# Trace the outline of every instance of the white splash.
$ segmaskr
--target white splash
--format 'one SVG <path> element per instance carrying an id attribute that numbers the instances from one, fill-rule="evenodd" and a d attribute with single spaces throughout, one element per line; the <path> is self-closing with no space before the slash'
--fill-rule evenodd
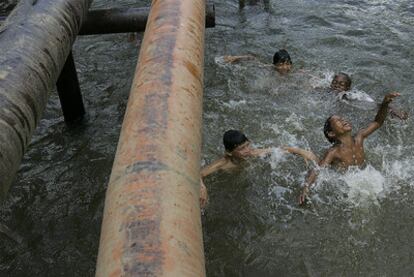
<path id="1" fill-rule="evenodd" d="M 314 88 L 329 87 L 335 73 L 333 71 L 329 70 L 324 70 L 326 71 L 321 72 L 317 75 L 312 75 L 310 82 L 311 87 Z"/>
<path id="2" fill-rule="evenodd" d="M 353 90 L 344 93 L 340 93 L 338 96 L 342 99 L 343 95 L 346 95 L 346 98 L 349 100 L 357 101 L 374 103 L 376 101 L 366 93 L 362 91 L 355 89 L 351 89 Z"/>
<path id="3" fill-rule="evenodd" d="M 224 66 L 228 66 L 228 64 L 225 60 L 225 56 L 217 56 L 219 57 L 215 57 L 214 60 L 217 65 Z"/>
<path id="4" fill-rule="evenodd" d="M 276 185 L 276 186 L 271 187 L 270 191 L 269 189 L 268 195 L 273 195 L 278 199 L 284 199 L 285 194 L 289 194 L 292 193 L 292 190 L 288 188 L 281 186 Z"/>
<path id="5" fill-rule="evenodd" d="M 245 105 L 246 104 L 246 100 L 242 100 L 238 101 L 231 100 L 227 103 L 223 103 L 223 106 L 228 107 L 226 108 L 234 109 L 241 105 Z"/>
<path id="6" fill-rule="evenodd" d="M 280 135 L 280 139 L 281 143 L 285 144 L 294 145 L 299 145 L 299 142 L 295 135 L 292 134 L 287 131 L 283 130 L 281 134 Z"/>
<path id="7" fill-rule="evenodd" d="M 302 131 L 304 130 L 304 126 L 302 124 L 302 117 L 301 117 L 294 113 L 290 114 L 285 120 L 285 122 L 292 126 L 297 130 Z"/>
<path id="8" fill-rule="evenodd" d="M 286 160 L 286 152 L 282 149 L 278 147 L 274 147 L 272 150 L 270 157 L 270 165 L 272 169 L 273 170 L 277 169 L 280 163 L 281 163 Z"/>
<path id="9" fill-rule="evenodd" d="M 388 177 L 389 175 L 392 179 L 403 180 L 408 180 L 414 177 L 414 164 L 412 163 L 412 159 L 407 159 L 405 160 L 396 160 L 388 162 L 385 162 L 384 167 L 385 167 L 385 171 L 387 174 Z"/>
<path id="10" fill-rule="evenodd" d="M 369 165 L 364 169 L 351 169 L 341 176 L 340 180 L 344 181 L 348 188 L 349 189 L 348 194 L 349 200 L 353 202 L 356 206 L 364 206 L 370 203 L 378 204 L 377 198 L 383 192 L 385 183 L 385 179 L 381 173 L 373 167 Z"/>

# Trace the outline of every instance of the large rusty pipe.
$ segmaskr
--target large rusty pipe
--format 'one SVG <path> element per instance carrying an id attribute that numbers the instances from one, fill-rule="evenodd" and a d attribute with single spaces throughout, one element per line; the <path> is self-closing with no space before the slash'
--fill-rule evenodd
<path id="1" fill-rule="evenodd" d="M 205 271 L 199 203 L 199 167 L 201 140 L 204 36 L 205 4 L 204 0 L 153 0 L 127 108 L 106 196 L 97 266 L 96 276 L 205 276 Z"/>
<path id="2" fill-rule="evenodd" d="M 92 0 L 44 0 L 40 1 L 26 0 L 21 0 L 4 23 L 0 28 L 0 177 L 0 197 L 5 195 L 19 166 L 32 134 L 40 119 L 46 104 L 50 90 L 54 87 L 61 71 Z"/>

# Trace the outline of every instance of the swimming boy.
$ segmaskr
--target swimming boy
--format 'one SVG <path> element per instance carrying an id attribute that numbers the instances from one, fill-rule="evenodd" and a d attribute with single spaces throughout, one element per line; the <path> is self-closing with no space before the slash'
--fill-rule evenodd
<path id="1" fill-rule="evenodd" d="M 290 56 L 286 49 L 280 49 L 274 54 L 273 58 L 273 62 L 271 65 L 269 64 L 263 64 L 261 65 L 274 67 L 279 74 L 285 74 L 289 72 L 292 68 L 292 61 Z M 242 56 L 224 56 L 223 59 L 226 63 L 234 63 L 238 62 L 242 60 L 255 60 L 256 58 L 255 56 L 251 55 L 244 55 Z"/>
<path id="2" fill-rule="evenodd" d="M 401 94 L 395 92 L 385 95 L 375 118 L 366 128 L 359 130 L 355 136 L 352 135 L 352 124 L 337 115 L 330 116 L 326 121 L 324 128 L 324 134 L 328 141 L 334 144 L 325 154 L 324 158 L 320 161 L 318 163 L 320 167 L 325 167 L 331 165 L 337 166 L 342 169 L 346 169 L 351 166 L 360 166 L 364 164 L 365 158 L 364 148 L 363 144 L 365 139 L 375 131 L 382 126 L 387 116 L 390 102 L 396 97 Z M 317 174 L 316 170 L 311 170 L 304 185 L 303 190 L 299 198 L 299 203 L 301 204 L 305 203 L 311 187 L 316 180 Z"/>
<path id="3" fill-rule="evenodd" d="M 336 74 L 333 79 L 330 86 L 331 90 L 338 93 L 341 92 L 345 92 L 350 90 L 352 82 L 350 77 L 349 75 L 342 72 Z"/>
<path id="4" fill-rule="evenodd" d="M 282 74 L 286 74 L 289 73 L 292 68 L 292 62 L 291 58 L 289 54 L 286 49 L 281 49 L 274 54 L 273 59 L 273 64 L 276 70 L 277 71 Z"/>
<path id="5" fill-rule="evenodd" d="M 272 148 L 261 149 L 253 148 L 249 139 L 241 131 L 235 130 L 227 130 L 223 136 L 223 142 L 225 149 L 225 153 L 223 157 L 215 161 L 201 170 L 200 205 L 203 208 L 207 202 L 207 190 L 202 179 L 207 176 L 217 171 L 221 170 L 228 171 L 243 165 L 241 164 L 250 158 L 263 156 L 271 152 Z M 309 160 L 317 162 L 317 157 L 310 151 L 292 147 L 281 147 L 284 151 L 302 156 L 306 162 Z"/>
<path id="6" fill-rule="evenodd" d="M 341 72 L 337 74 L 336 74 L 333 79 L 331 83 L 330 88 L 332 92 L 339 93 L 350 91 L 352 83 L 350 76 L 345 73 Z M 389 112 L 392 117 L 396 117 L 402 120 L 406 120 L 408 117 L 408 113 L 403 111 L 398 110 L 393 107 L 389 106 Z M 342 99 L 349 100 L 350 100 L 348 96 L 345 93 L 342 97 Z"/>

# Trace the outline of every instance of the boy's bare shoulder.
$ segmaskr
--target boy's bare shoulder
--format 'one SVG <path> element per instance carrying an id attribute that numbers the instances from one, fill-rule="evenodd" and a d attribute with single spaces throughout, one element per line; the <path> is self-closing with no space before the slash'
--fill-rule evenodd
<path id="1" fill-rule="evenodd" d="M 335 145 L 331 147 L 327 150 L 327 157 L 328 155 L 331 156 L 336 156 L 340 151 L 340 147 L 339 145 Z"/>
<path id="2" fill-rule="evenodd" d="M 232 167 L 231 166 L 232 164 L 230 160 L 225 158 L 226 157 L 223 157 L 202 168 L 201 173 L 200 173 L 202 177 L 208 176 L 208 175 L 220 170 L 225 170 Z"/>
<path id="3" fill-rule="evenodd" d="M 320 162 L 320 165 L 326 165 L 331 163 L 335 159 L 338 157 L 339 150 L 339 146 L 337 145 L 335 145 L 331 147 L 325 152 L 325 154 L 323 158 Z"/>

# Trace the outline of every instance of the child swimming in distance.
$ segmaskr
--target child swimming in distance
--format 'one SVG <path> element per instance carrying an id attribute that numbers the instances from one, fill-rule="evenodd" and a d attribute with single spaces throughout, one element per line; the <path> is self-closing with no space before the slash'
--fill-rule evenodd
<path id="1" fill-rule="evenodd" d="M 286 74 L 290 72 L 293 66 L 291 58 L 288 52 L 284 49 L 281 49 L 274 53 L 272 64 L 265 64 L 258 61 L 256 57 L 252 55 L 232 56 L 224 56 L 222 60 L 226 63 L 236 63 L 241 61 L 252 60 L 256 61 L 257 62 L 263 66 L 269 67 L 273 67 L 278 73 L 282 74 Z"/>
<path id="2" fill-rule="evenodd" d="M 227 130 L 223 136 L 223 143 L 225 148 L 225 152 L 223 157 L 206 166 L 201 170 L 200 195 L 200 206 L 203 207 L 206 205 L 208 197 L 207 190 L 203 182 L 203 178 L 213 173 L 221 170 L 228 171 L 239 167 L 246 161 L 251 158 L 264 156 L 272 152 L 272 148 L 259 149 L 252 147 L 250 141 L 245 134 L 237 130 Z M 318 158 L 310 151 L 298 148 L 284 146 L 282 149 L 286 152 L 302 156 L 307 163 L 308 160 L 317 162 Z"/>
<path id="3" fill-rule="evenodd" d="M 336 74 L 335 74 L 332 80 L 330 87 L 331 92 L 335 93 L 340 94 L 341 99 L 346 100 L 354 100 L 351 95 L 347 94 L 351 89 L 352 81 L 349 75 L 345 73 L 341 72 Z M 402 120 L 404 120 L 408 119 L 408 113 L 403 111 L 398 110 L 391 106 L 389 108 L 389 112 L 392 117 L 396 117 Z"/>
<path id="4" fill-rule="evenodd" d="M 395 97 L 399 96 L 396 92 L 385 95 L 375 118 L 367 127 L 358 131 L 354 137 L 352 134 L 352 125 L 344 119 L 336 115 L 331 116 L 326 120 L 324 128 L 324 134 L 328 141 L 334 144 L 325 154 L 322 160 L 318 162 L 319 167 L 324 167 L 332 165 L 341 169 L 346 169 L 352 166 L 361 166 L 365 163 L 364 140 L 375 131 L 382 126 L 388 113 L 389 105 Z M 299 197 L 299 204 L 304 204 L 317 177 L 317 170 L 311 170 L 304 185 L 302 192 Z"/>
<path id="5" fill-rule="evenodd" d="M 330 86 L 330 89 L 334 92 L 339 93 L 348 91 L 351 89 L 352 81 L 349 75 L 345 73 L 341 72 L 334 76 Z"/>

